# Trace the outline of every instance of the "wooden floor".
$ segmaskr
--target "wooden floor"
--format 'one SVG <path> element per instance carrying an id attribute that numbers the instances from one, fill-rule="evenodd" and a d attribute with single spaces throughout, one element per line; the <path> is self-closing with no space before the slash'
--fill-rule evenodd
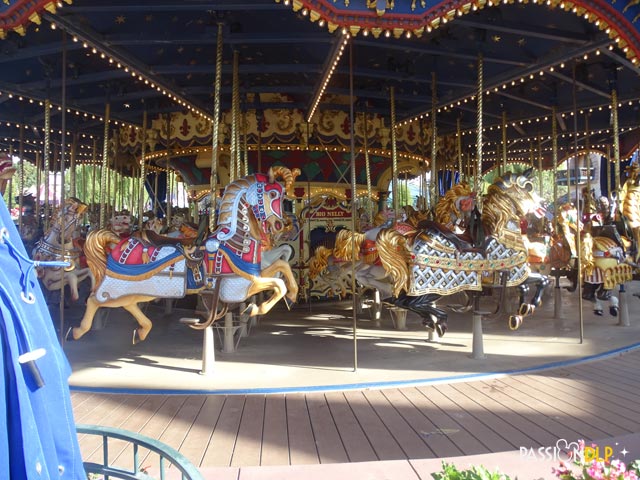
<path id="1" fill-rule="evenodd" d="M 200 468 L 231 466 L 301 465 L 432 458 L 517 450 L 521 447 L 554 446 L 558 440 L 597 440 L 640 432 L 640 379 L 637 374 L 640 368 L 640 350 L 615 357 L 529 375 L 520 375 L 482 381 L 379 390 L 273 395 L 140 395 L 71 393 L 76 423 L 121 427 L 155 438 L 177 449 Z M 96 438 L 79 437 L 84 461 L 102 459 L 102 450 Z M 121 452 L 116 444 L 110 447 L 110 461 L 129 461 L 130 452 Z"/>

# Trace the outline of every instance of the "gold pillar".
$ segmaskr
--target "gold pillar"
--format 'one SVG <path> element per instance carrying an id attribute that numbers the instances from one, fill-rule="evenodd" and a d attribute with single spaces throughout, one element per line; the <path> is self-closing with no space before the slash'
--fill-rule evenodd
<path id="1" fill-rule="evenodd" d="M 50 100 L 46 99 L 44 105 L 45 109 L 44 130 L 45 128 L 44 137 L 43 169 L 44 185 L 44 229 L 47 230 L 49 226 L 49 182 L 50 160 L 50 137 L 51 105 Z"/>
<path id="2" fill-rule="evenodd" d="M 621 190 L 620 179 L 620 150 L 619 135 L 617 90 L 613 89 L 611 93 L 612 109 L 613 136 L 614 158 L 615 189 L 618 196 Z"/>
<path id="3" fill-rule="evenodd" d="M 18 223 L 19 232 L 22 232 L 23 208 L 24 181 L 24 124 L 20 124 L 19 155 L 20 160 L 19 167 L 19 181 L 18 192 L 19 198 L 18 202 L 19 210 L 19 225 Z"/>
<path id="4" fill-rule="evenodd" d="M 212 233 L 216 225 L 216 212 L 217 186 L 217 170 L 219 159 L 219 129 L 220 107 L 220 98 L 222 67 L 222 31 L 223 23 L 218 23 L 217 41 L 216 50 L 216 73 L 214 85 L 214 107 L 212 131 L 212 154 L 210 179 L 211 199 L 211 204 L 209 214 L 209 228 Z"/>
<path id="5" fill-rule="evenodd" d="M 437 107 L 437 94 L 436 73 L 432 71 L 432 80 L 431 84 L 432 96 L 431 114 L 432 126 L 431 151 L 431 163 L 430 167 L 431 174 L 430 203 L 429 207 L 433 209 L 437 202 L 437 198 L 439 193 L 438 184 L 437 159 L 437 125 L 436 121 Z"/>
<path id="6" fill-rule="evenodd" d="M 393 174 L 392 183 L 393 206 L 394 212 L 394 223 L 396 223 L 399 216 L 399 203 L 397 183 L 398 168 L 397 161 L 396 136 L 396 129 L 395 94 L 395 90 L 392 85 L 390 88 L 390 120 L 391 136 L 392 158 L 392 176 Z"/>
<path id="7" fill-rule="evenodd" d="M 100 210 L 99 228 L 105 228 L 106 224 L 106 199 L 105 197 L 107 189 L 108 170 L 109 162 L 109 127 L 110 107 L 110 103 L 106 103 L 105 108 L 103 137 L 103 153 L 101 171 L 100 194 L 99 198 Z"/>
<path id="8" fill-rule="evenodd" d="M 456 129 L 457 133 L 456 138 L 456 144 L 457 150 L 458 162 L 459 182 L 462 182 L 463 176 L 463 171 L 462 148 L 462 142 L 461 135 L 462 137 L 461 126 L 461 120 L 458 116 L 456 123 Z"/>
<path id="9" fill-rule="evenodd" d="M 502 174 L 506 173 L 507 169 L 507 129 L 506 118 L 507 120 L 506 112 L 503 111 L 502 114 Z"/>
<path id="10" fill-rule="evenodd" d="M 476 165 L 474 190 L 477 195 L 477 200 L 480 205 L 481 203 L 482 185 L 482 167 L 483 137 L 483 97 L 484 93 L 483 78 L 483 55 L 479 53 L 478 62 L 477 104 L 476 149 Z"/>

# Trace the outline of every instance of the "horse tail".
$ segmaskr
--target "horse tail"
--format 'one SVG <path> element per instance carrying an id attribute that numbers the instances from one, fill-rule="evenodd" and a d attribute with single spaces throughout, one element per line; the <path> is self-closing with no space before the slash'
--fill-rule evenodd
<path id="1" fill-rule="evenodd" d="M 314 279 L 320 275 L 328 266 L 328 257 L 333 254 L 333 250 L 323 246 L 318 246 L 315 251 L 314 255 L 309 259 L 309 278 Z"/>
<path id="2" fill-rule="evenodd" d="M 376 244 L 382 265 L 387 273 L 394 281 L 393 292 L 394 296 L 398 297 L 403 290 L 408 291 L 410 286 L 410 274 L 408 266 L 411 261 L 411 256 L 407 246 L 407 241 L 405 237 L 393 229 L 382 229 L 378 234 L 376 238 Z"/>
<path id="3" fill-rule="evenodd" d="M 87 263 L 95 279 L 94 290 L 99 286 L 105 275 L 106 270 L 107 256 L 108 252 L 106 247 L 111 244 L 120 242 L 121 238 L 109 229 L 104 228 L 90 232 L 87 237 L 84 248 Z"/>
<path id="4" fill-rule="evenodd" d="M 357 232 L 353 232 L 347 229 L 342 229 L 337 233 L 334 251 L 334 255 L 336 258 L 343 259 L 347 261 L 352 261 L 354 256 L 356 260 L 359 260 L 361 246 L 365 238 L 365 234 Z"/>

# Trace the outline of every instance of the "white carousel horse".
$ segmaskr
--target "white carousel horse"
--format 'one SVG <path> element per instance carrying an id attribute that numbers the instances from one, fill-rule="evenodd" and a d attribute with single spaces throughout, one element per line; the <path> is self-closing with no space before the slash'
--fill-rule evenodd
<path id="1" fill-rule="evenodd" d="M 11 158 L 8 154 L 0 154 L 0 194 L 3 196 L 7 185 L 9 181 L 15 173 L 16 169 Z"/>
<path id="2" fill-rule="evenodd" d="M 55 213 L 51 221 L 50 227 L 42 239 L 38 241 L 33 252 L 33 258 L 37 261 L 63 260 L 71 263 L 71 267 L 41 268 L 37 269 L 38 276 L 47 290 L 58 290 L 64 285 L 69 285 L 72 300 L 77 301 L 79 297 L 78 284 L 86 279 L 90 280 L 92 290 L 94 286 L 94 276 L 89 268 L 81 266 L 82 249 L 78 246 L 76 234 L 82 217 L 88 206 L 76 198 L 72 197 L 65 200 L 64 206 Z M 64 231 L 64 246 L 62 242 L 62 235 Z"/>
<path id="3" fill-rule="evenodd" d="M 267 175 L 255 174 L 238 179 L 226 187 L 220 203 L 216 230 L 206 239 L 204 248 L 186 247 L 177 239 L 165 239 L 162 245 L 149 243 L 140 238 L 132 237 L 122 240 L 108 230 L 98 230 L 88 235 L 85 248 L 88 263 L 96 277 L 96 288 L 87 301 L 87 309 L 79 326 L 70 330 L 73 339 L 78 339 L 90 329 L 96 310 L 102 307 L 123 307 L 133 315 L 140 326 L 134 332 L 134 342 L 145 340 L 152 327 L 151 321 L 136 304 L 160 298 L 180 298 L 189 293 L 210 293 L 209 319 L 193 328 L 204 328 L 223 316 L 227 305 L 243 302 L 252 295 L 265 291 L 272 291 L 271 296 L 260 305 L 250 304 L 245 311 L 249 316 L 264 315 L 281 299 L 292 302 L 297 299 L 298 287 L 288 262 L 278 257 L 264 269 L 262 265 L 263 249 L 268 248 L 288 227 L 283 210 L 283 200 L 300 171 L 274 166 Z M 279 177 L 284 180 L 284 186 L 275 180 Z"/>
<path id="4" fill-rule="evenodd" d="M 543 291 L 549 280 L 544 276 L 530 272 L 527 260 L 527 252 L 520 230 L 520 220 L 527 213 L 535 213 L 539 216 L 545 212 L 530 180 L 529 171 L 522 175 L 506 174 L 489 187 L 484 203 L 481 220 L 486 236 L 483 241 L 477 238 L 471 243 L 434 222 L 426 222 L 415 236 L 408 238 L 392 229 L 383 229 L 378 235 L 376 244 L 384 267 L 394 281 L 394 298 L 388 301 L 394 305 L 418 313 L 423 319 L 424 324 L 433 327 L 441 336 L 446 330 L 447 313 L 434 305 L 441 297 L 464 291 L 481 291 L 484 286 L 502 287 L 518 286 L 520 310 L 509 318 L 509 327 L 514 329 L 519 327 L 524 316 L 531 314 L 540 303 Z M 531 284 L 536 285 L 536 291 L 530 302 L 526 302 L 525 297 Z M 496 316 L 507 306 L 503 294 Z"/>

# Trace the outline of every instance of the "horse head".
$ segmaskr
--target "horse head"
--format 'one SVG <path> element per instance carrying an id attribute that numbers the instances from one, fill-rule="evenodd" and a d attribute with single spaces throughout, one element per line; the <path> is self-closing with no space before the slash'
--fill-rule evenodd
<path id="1" fill-rule="evenodd" d="M 435 208 L 435 221 L 453 230 L 457 229 L 464 230 L 469 224 L 469 220 L 472 212 L 476 204 L 475 194 L 467 183 L 462 182 L 455 185 L 444 194 L 441 198 Z"/>
<path id="2" fill-rule="evenodd" d="M 253 211 L 257 219 L 262 223 L 263 231 L 271 238 L 276 239 L 292 229 L 293 225 L 291 219 L 284 211 L 284 203 L 285 195 L 292 195 L 292 186 L 296 178 L 302 172 L 296 168 L 292 170 L 282 166 L 277 166 L 269 168 L 268 175 L 268 181 L 263 185 L 263 189 L 257 188 L 257 205 L 252 204 Z M 283 178 L 284 185 L 277 181 L 277 178 Z"/>
<path id="3" fill-rule="evenodd" d="M 55 240 L 61 245 L 61 235 L 64 231 L 65 243 L 71 240 L 71 236 L 80 224 L 81 219 L 88 207 L 89 206 L 77 198 L 70 197 L 65 200 L 65 204 L 55 215 L 50 227 L 49 231 L 45 234 L 45 238 L 53 239 L 50 237 L 55 236 Z"/>
<path id="4" fill-rule="evenodd" d="M 497 179 L 489 188 L 488 195 L 495 194 L 503 195 L 508 198 L 515 209 L 518 216 L 521 217 L 531 213 L 538 218 L 542 218 L 545 214 L 546 210 L 541 199 L 535 190 L 531 177 L 532 169 L 527 169 L 524 173 L 520 175 L 510 172 Z"/>
<path id="5" fill-rule="evenodd" d="M 4 194 L 6 186 L 8 182 L 12 177 L 16 171 L 16 169 L 13 165 L 11 158 L 8 154 L 0 154 L 0 195 Z"/>

